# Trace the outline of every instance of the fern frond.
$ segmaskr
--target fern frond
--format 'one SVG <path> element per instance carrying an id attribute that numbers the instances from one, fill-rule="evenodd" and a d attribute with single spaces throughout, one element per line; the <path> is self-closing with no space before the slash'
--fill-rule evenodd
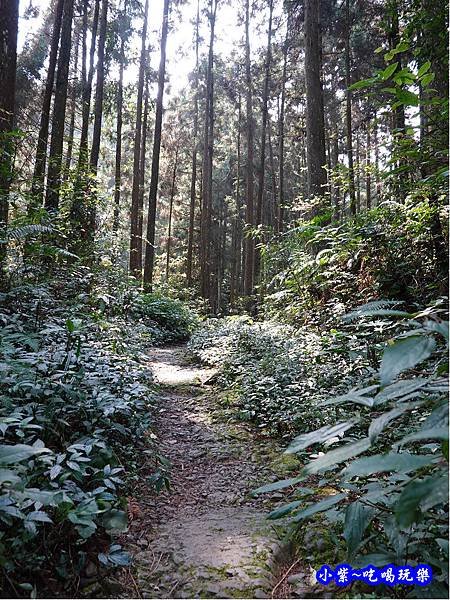
<path id="1" fill-rule="evenodd" d="M 53 233 L 55 230 L 51 227 L 46 225 L 36 224 L 31 224 L 13 228 L 7 229 L 7 239 L 15 241 L 21 241 L 33 236 L 41 234 L 49 233 Z"/>
<path id="2" fill-rule="evenodd" d="M 407 318 L 413 317 L 410 313 L 392 308 L 389 308 L 402 303 L 396 301 L 382 300 L 370 302 L 359 307 L 348 313 L 342 317 L 343 320 L 349 322 L 365 317 L 378 316 L 391 316 Z"/>

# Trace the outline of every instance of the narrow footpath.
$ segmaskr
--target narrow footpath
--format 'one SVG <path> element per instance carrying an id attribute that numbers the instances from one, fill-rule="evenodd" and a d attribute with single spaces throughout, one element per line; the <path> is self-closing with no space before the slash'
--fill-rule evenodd
<path id="1" fill-rule="evenodd" d="M 278 547 L 275 529 L 266 519 L 268 498 L 253 498 L 250 492 L 260 485 L 276 478 L 269 461 L 259 454 L 250 428 L 219 417 L 220 406 L 208 381 L 215 378 L 213 370 L 190 364 L 185 347 L 179 346 L 152 350 L 150 356 L 151 367 L 162 393 L 157 426 L 160 453 L 170 461 L 171 490 L 141 498 L 140 485 L 136 488 L 135 508 L 126 541 L 128 548 L 134 556 L 134 567 L 128 571 L 125 597 L 160 598 L 270 598 L 275 584 L 273 560 Z"/>

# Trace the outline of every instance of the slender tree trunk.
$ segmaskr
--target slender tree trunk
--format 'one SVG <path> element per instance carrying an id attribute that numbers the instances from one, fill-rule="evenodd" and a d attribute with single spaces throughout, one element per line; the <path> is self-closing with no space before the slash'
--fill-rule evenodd
<path id="1" fill-rule="evenodd" d="M 360 153 L 361 155 L 360 148 L 360 132 L 358 128 L 356 131 L 356 200 L 357 212 L 361 212 L 361 162 L 360 157 L 361 159 Z"/>
<path id="2" fill-rule="evenodd" d="M 167 238 L 166 263 L 166 284 L 169 280 L 170 262 L 171 241 L 172 231 L 172 223 L 173 207 L 175 191 L 176 176 L 177 172 L 178 164 L 178 157 L 179 149 L 178 145 L 176 146 L 174 164 L 172 176 L 170 196 L 169 207 L 168 231 Z"/>
<path id="3" fill-rule="evenodd" d="M 142 125 L 143 94 L 146 65 L 146 44 L 148 12 L 149 1 L 145 0 L 143 27 L 141 41 L 141 47 L 139 76 L 137 90 L 136 117 L 135 126 L 133 165 L 133 177 L 131 207 L 130 230 L 130 251 L 129 262 L 130 272 L 134 277 L 140 281 L 142 276 L 142 247 L 139 243 L 139 238 L 142 244 L 142 230 L 139 232 L 139 209 L 140 175 L 140 157 L 141 147 Z"/>
<path id="4" fill-rule="evenodd" d="M 71 166 L 73 151 L 75 127 L 76 110 L 77 102 L 78 80 L 78 71 L 79 49 L 79 39 L 80 35 L 78 31 L 75 44 L 75 56 L 71 89 L 71 115 L 69 127 L 65 168 L 65 176 L 67 180 Z"/>
<path id="5" fill-rule="evenodd" d="M 214 83 L 213 76 L 214 54 L 215 27 L 217 7 L 217 0 L 210 0 L 209 9 L 210 36 L 206 84 L 205 122 L 203 155 L 202 178 L 201 239 L 201 292 L 203 298 L 209 299 L 216 294 L 212 291 L 211 280 L 211 237 L 212 215 L 212 183 L 213 153 L 214 101 Z M 213 311 L 215 307 L 211 307 Z"/>
<path id="6" fill-rule="evenodd" d="M 283 66 L 281 88 L 281 95 L 280 110 L 278 128 L 278 147 L 279 169 L 278 205 L 277 228 L 277 233 L 282 233 L 284 228 L 284 125 L 285 103 L 286 90 L 287 68 L 289 22 L 285 33 L 286 34 L 283 46 Z"/>
<path id="7" fill-rule="evenodd" d="M 92 89 L 92 85 L 94 73 L 94 63 L 96 42 L 99 18 L 100 6 L 100 0 L 95 0 L 91 36 L 91 41 L 89 57 L 89 67 L 87 77 L 84 82 L 82 105 L 82 124 L 80 138 L 78 165 L 79 171 L 83 172 L 86 168 L 88 157 L 88 135 Z M 88 0 L 85 0 L 84 11 L 87 16 L 87 10 Z M 83 176 L 80 172 L 79 176 Z"/>
<path id="8" fill-rule="evenodd" d="M 47 75 L 42 104 L 40 123 L 38 138 L 32 183 L 30 209 L 39 208 L 42 204 L 47 156 L 47 151 L 51 102 L 53 91 L 57 59 L 61 28 L 64 0 L 58 0 L 55 7 L 55 14 L 53 26 Z"/>
<path id="9" fill-rule="evenodd" d="M 264 209 L 265 177 L 266 149 L 267 122 L 268 118 L 268 103 L 270 79 L 270 74 L 272 58 L 272 30 L 273 8 L 273 0 L 269 0 L 269 21 L 268 28 L 267 47 L 265 65 L 264 85 L 262 103 L 262 125 L 261 142 L 258 181 L 257 206 L 256 225 L 264 225 Z M 260 250 L 257 246 L 255 249 L 254 282 L 258 282 L 260 278 L 261 258 Z"/>
<path id="10" fill-rule="evenodd" d="M 378 120 L 377 115 L 375 115 L 374 126 L 374 140 L 375 162 L 375 177 L 376 187 L 375 185 L 376 193 L 376 205 L 380 204 L 381 194 L 382 190 L 379 169 L 379 149 L 378 126 Z"/>
<path id="11" fill-rule="evenodd" d="M 164 88 L 165 84 L 166 56 L 166 49 L 168 32 L 170 4 L 170 0 L 164 0 L 161 37 L 160 58 L 160 62 L 158 76 L 158 91 L 156 103 L 156 108 L 152 164 L 151 179 L 149 195 L 148 217 L 147 228 L 147 236 L 145 242 L 144 288 L 148 291 L 151 291 L 153 282 L 153 273 L 155 249 L 155 239 L 156 211 L 158 184 L 162 125 Z"/>
<path id="12" fill-rule="evenodd" d="M 246 0 L 245 9 L 245 57 L 246 79 L 246 106 L 247 128 L 247 150 L 246 173 L 246 224 L 248 228 L 253 228 L 255 224 L 254 205 L 254 135 L 253 110 L 253 96 L 251 67 L 250 44 L 249 30 L 250 24 L 250 1 Z M 254 274 L 255 242 L 252 233 L 247 232 L 244 242 L 245 270 L 244 271 L 244 296 L 249 296 L 253 294 L 254 288 Z"/>
<path id="13" fill-rule="evenodd" d="M 52 211 L 57 211 L 59 207 L 59 199 L 61 180 L 63 143 L 64 135 L 67 95 L 72 33 L 73 7 L 73 0 L 65 0 L 62 20 L 61 39 L 58 62 L 58 68 L 56 78 L 56 85 L 53 112 L 52 127 L 47 178 L 47 186 L 45 204 L 46 209 Z"/>
<path id="14" fill-rule="evenodd" d="M 123 84 L 125 53 L 125 39 L 124 32 L 121 31 L 120 53 L 119 72 L 119 77 L 117 90 L 116 105 L 117 116 L 116 127 L 116 140 L 115 163 L 114 198 L 113 231 L 115 234 L 118 232 L 119 224 L 121 189 L 122 167 L 122 138 L 123 116 Z M 124 1 L 123 15 L 126 15 L 127 2 Z"/>
<path id="15" fill-rule="evenodd" d="M 350 211 L 352 215 L 356 215 L 356 201 L 353 156 L 352 123 L 352 93 L 349 89 L 351 82 L 351 52 L 350 43 L 351 29 L 350 6 L 350 0 L 346 0 L 346 23 L 345 46 L 345 57 L 346 79 L 346 126 L 347 148 L 348 172 L 349 199 L 350 201 Z"/>
<path id="16" fill-rule="evenodd" d="M 19 0 L 0 0 L 0 166 L 0 240 L 0 289 L 6 289 L 5 263 L 7 250 L 6 241 L 9 207 L 9 195 L 13 169 L 12 160 L 14 145 L 12 134 L 14 123 L 16 80 L 17 46 L 19 5 Z"/>
<path id="17" fill-rule="evenodd" d="M 370 122 L 368 122 L 366 126 L 366 206 L 367 210 L 371 210 L 371 171 L 370 173 L 371 165 L 371 137 Z"/>
<path id="18" fill-rule="evenodd" d="M 149 75 L 147 70 L 144 94 L 144 108 L 142 125 L 141 144 L 139 175 L 139 195 L 138 218 L 138 231 L 137 250 L 138 254 L 141 258 L 141 266 L 143 263 L 143 231 L 144 209 L 145 181 L 146 158 L 146 154 L 148 130 L 149 95 Z M 149 56 L 150 51 L 150 47 L 148 47 L 147 56 Z"/>
<path id="19" fill-rule="evenodd" d="M 307 146 L 307 168 L 308 196 L 312 198 L 324 195 L 327 178 L 325 167 L 326 163 L 323 103 L 323 95 L 320 75 L 321 71 L 320 57 L 321 53 L 321 44 L 319 28 L 320 0 L 305 0 L 305 72 L 306 94 L 306 124 Z"/>
<path id="20" fill-rule="evenodd" d="M 97 65 L 96 69 L 97 73 L 94 109 L 94 119 L 92 143 L 90 158 L 90 169 L 92 174 L 96 176 L 98 168 L 103 110 L 104 83 L 105 75 L 104 58 L 105 60 L 105 47 L 107 27 L 107 20 L 108 0 L 102 0 L 102 7 L 100 23 L 99 37 L 97 51 Z"/>
<path id="21" fill-rule="evenodd" d="M 197 5 L 196 30 L 195 39 L 195 52 L 196 60 L 194 84 L 194 115 L 193 138 L 192 163 L 191 174 L 190 197 L 189 225 L 188 234 L 187 265 L 187 270 L 186 274 L 188 288 L 192 285 L 193 256 L 194 234 L 195 213 L 196 191 L 197 169 L 198 139 L 198 114 L 199 110 L 198 103 L 198 90 L 199 68 L 199 33 L 200 11 L 200 1 L 198 0 Z"/>
<path id="22" fill-rule="evenodd" d="M 241 161 L 241 122 L 242 108 L 241 93 L 239 90 L 238 105 L 237 143 L 237 159 L 236 170 L 235 193 L 235 215 L 233 223 L 232 246 L 232 259 L 230 285 L 230 303 L 233 307 L 240 289 L 241 255 L 242 236 L 241 219 L 240 179 Z"/>
<path id="23" fill-rule="evenodd" d="M 276 221 L 276 216 L 277 212 L 276 208 L 277 198 L 277 191 L 276 172 L 275 167 L 273 146 L 271 129 L 272 127 L 271 122 L 269 119 L 268 128 L 269 161 L 270 163 L 272 189 L 270 206 L 268 207 L 267 216 L 267 222 L 268 226 L 273 228 Z"/>
<path id="24" fill-rule="evenodd" d="M 337 128 L 335 125 L 333 132 L 333 136 L 331 150 L 332 162 L 332 166 L 333 172 L 337 175 L 336 171 L 339 164 L 339 144 L 338 137 L 339 133 Z M 332 190 L 334 210 L 334 219 L 339 221 L 340 203 L 340 185 L 338 180 L 334 179 L 332 186 Z"/>

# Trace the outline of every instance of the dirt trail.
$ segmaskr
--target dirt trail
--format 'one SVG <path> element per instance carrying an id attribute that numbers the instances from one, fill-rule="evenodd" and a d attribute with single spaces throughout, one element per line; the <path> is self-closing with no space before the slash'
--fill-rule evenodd
<path id="1" fill-rule="evenodd" d="M 218 407 L 210 389 L 202 384 L 214 375 L 213 370 L 189 364 L 185 348 L 179 346 L 153 350 L 150 356 L 151 367 L 163 391 L 158 420 L 158 434 L 161 441 L 160 452 L 171 461 L 171 493 L 163 492 L 156 497 L 140 498 L 138 489 L 135 495 L 141 512 L 133 521 L 128 534 L 127 544 L 134 555 L 135 569 L 127 596 L 139 594 L 143 598 L 211 598 L 216 597 L 269 598 L 274 584 L 270 569 L 271 559 L 276 547 L 276 537 L 265 517 L 267 513 L 266 499 L 254 499 L 250 494 L 255 487 L 274 478 L 274 474 L 255 452 L 251 432 L 243 426 L 226 423 L 217 418 Z"/>

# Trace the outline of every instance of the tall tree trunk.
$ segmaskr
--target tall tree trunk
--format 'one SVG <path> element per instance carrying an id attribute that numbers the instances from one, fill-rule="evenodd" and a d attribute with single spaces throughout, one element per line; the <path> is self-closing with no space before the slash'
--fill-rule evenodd
<path id="1" fill-rule="evenodd" d="M 142 276 L 142 230 L 139 232 L 139 206 L 140 184 L 140 157 L 141 149 L 143 94 L 146 65 L 146 43 L 147 31 L 148 9 L 149 1 L 145 0 L 144 17 L 141 41 L 141 46 L 139 76 L 137 90 L 136 117 L 135 128 L 133 163 L 133 177 L 131 207 L 130 230 L 130 251 L 129 262 L 130 272 L 134 277 L 140 281 Z"/>
<path id="2" fill-rule="evenodd" d="M 190 197 L 189 225 L 188 234 L 187 263 L 187 269 L 186 274 L 188 288 L 192 285 L 193 256 L 194 234 L 195 213 L 196 191 L 197 169 L 198 139 L 198 114 L 199 110 L 198 103 L 199 58 L 199 33 L 200 11 L 200 0 L 197 0 L 196 35 L 195 36 L 195 53 L 196 59 L 194 83 L 194 115 L 193 138 L 192 163 L 191 172 Z"/>
<path id="3" fill-rule="evenodd" d="M 65 176 L 67 180 L 71 166 L 73 151 L 75 127 L 75 121 L 77 109 L 78 74 L 79 48 L 79 44 L 80 32 L 78 31 L 75 44 L 75 55 L 71 88 L 71 114 L 69 128 L 66 157 L 65 168 Z"/>
<path id="4" fill-rule="evenodd" d="M 0 0 L 0 165 L 0 240 L 0 289 L 5 289 L 5 262 L 7 249 L 5 240 L 8 222 L 9 204 L 9 195 L 12 176 L 12 160 L 14 144 L 12 134 L 14 119 L 16 80 L 17 48 L 19 0 Z"/>
<path id="5" fill-rule="evenodd" d="M 326 163 L 323 103 L 323 95 L 320 75 L 321 71 L 321 43 L 319 31 L 320 0 L 305 0 L 305 72 L 306 94 L 306 123 L 307 145 L 307 168 L 308 196 L 311 198 L 324 195 L 327 178 L 325 167 Z"/>
<path id="6" fill-rule="evenodd" d="M 367 211 L 371 209 L 371 156 L 371 128 L 369 121 L 366 126 L 366 173 L 366 205 Z"/>
<path id="7" fill-rule="evenodd" d="M 34 208 L 39 208 L 42 204 L 47 155 L 47 151 L 51 102 L 53 91 L 57 59 L 61 28 L 64 0 L 58 0 L 55 7 L 55 14 L 53 26 L 47 75 L 43 98 L 38 138 L 31 191 L 31 197 L 30 208 L 32 213 Z"/>
<path id="8" fill-rule="evenodd" d="M 92 143 L 90 158 L 90 169 L 92 174 L 96 176 L 98 168 L 103 110 L 104 83 L 105 75 L 105 68 L 104 64 L 105 54 L 105 47 L 107 28 L 107 20 L 108 0 L 102 0 L 102 6 L 100 24 L 99 37 L 97 49 L 97 65 L 96 69 L 97 75 L 95 92 L 94 115 L 94 119 Z"/>
<path id="9" fill-rule="evenodd" d="M 86 79 L 84 81 L 82 104 L 82 124 L 80 137 L 78 165 L 79 171 L 83 172 L 86 168 L 88 157 L 88 135 L 92 89 L 92 85 L 94 73 L 94 63 L 96 42 L 99 18 L 100 6 L 100 0 L 95 0 L 91 36 L 91 42 L 89 56 L 89 67 Z M 84 11 L 87 16 L 88 0 L 85 0 Z"/>
<path id="10" fill-rule="evenodd" d="M 71 49 L 73 10 L 74 0 L 65 0 L 62 20 L 61 35 L 61 40 L 59 52 L 55 94 L 53 110 L 52 128 L 48 166 L 47 177 L 47 186 L 45 204 L 46 209 L 53 211 L 57 211 L 59 207 L 59 199 L 61 180 L 63 145 L 65 122 L 70 56 Z"/>
<path id="11" fill-rule="evenodd" d="M 160 62 L 158 76 L 158 91 L 156 103 L 156 108 L 152 162 L 151 181 L 150 185 L 148 213 L 147 232 L 145 243 L 144 288 L 149 291 L 152 289 L 155 245 L 156 208 L 159 177 L 160 148 L 161 144 L 162 121 L 163 111 L 163 101 L 165 82 L 166 58 L 166 50 L 168 31 L 168 25 L 170 6 L 170 0 L 164 0 L 160 52 Z"/>
<path id="12" fill-rule="evenodd" d="M 122 138 L 123 116 L 123 83 L 125 55 L 125 36 L 123 31 L 121 31 L 120 53 L 119 72 L 119 77 L 117 89 L 116 104 L 117 117 L 116 126 L 116 139 L 115 162 L 114 195 L 113 230 L 114 233 L 118 233 L 119 223 L 121 191 L 122 167 Z M 123 17 L 126 14 L 127 4 L 125 0 L 123 10 Z"/>
<path id="13" fill-rule="evenodd" d="M 138 231 L 137 250 L 138 254 L 141 258 L 141 265 L 143 260 L 143 230 L 144 208 L 145 182 L 146 154 L 147 145 L 148 127 L 149 97 L 149 74 L 147 70 L 144 94 L 144 107 L 142 124 L 141 145 L 139 175 L 139 195 L 138 218 Z M 147 51 L 147 56 L 149 56 L 150 50 L 150 45 Z"/>
<path id="14" fill-rule="evenodd" d="M 210 0 L 209 9 L 210 36 L 206 84 L 206 93 L 204 139 L 202 175 L 202 198 L 201 221 L 201 246 L 200 250 L 201 258 L 201 292 L 204 299 L 211 299 L 214 295 L 211 284 L 211 237 L 212 215 L 212 184 L 213 162 L 213 152 L 214 102 L 214 82 L 213 77 L 214 55 L 215 25 L 218 0 Z"/>
<path id="15" fill-rule="evenodd" d="M 256 221 L 257 225 L 264 225 L 264 212 L 263 208 L 264 200 L 266 149 L 267 122 L 268 118 L 268 102 L 270 79 L 270 74 L 272 58 L 272 30 L 273 8 L 273 0 L 269 0 L 269 18 L 265 67 L 264 83 L 262 103 L 262 126 L 260 156 L 258 179 L 257 208 Z M 254 282 L 258 282 L 260 278 L 261 255 L 259 248 L 255 248 Z"/>
<path id="16" fill-rule="evenodd" d="M 378 119 L 377 114 L 375 114 L 374 125 L 374 141 L 375 163 L 375 180 L 376 184 L 375 188 L 376 192 L 375 199 L 376 197 L 376 204 L 377 206 L 380 202 L 382 190 L 379 169 L 379 163 L 380 165 L 379 156 L 379 148 L 378 125 Z"/>
<path id="17" fill-rule="evenodd" d="M 275 167 L 273 146 L 272 137 L 272 125 L 269 119 L 268 128 L 269 161 L 270 167 L 272 188 L 271 201 L 267 211 L 267 222 L 268 226 L 273 228 L 276 222 L 276 218 L 277 210 L 276 212 L 277 198 L 277 191 L 276 172 Z"/>
<path id="18" fill-rule="evenodd" d="M 246 0 L 245 9 L 245 58 L 246 80 L 246 106 L 247 128 L 247 149 L 246 172 L 246 224 L 248 228 L 253 228 L 255 224 L 254 205 L 254 134 L 253 111 L 253 96 L 251 66 L 250 43 L 249 31 L 250 23 L 250 1 Z M 244 242 L 245 270 L 244 271 L 244 296 L 249 296 L 253 294 L 254 288 L 254 272 L 255 242 L 252 233 L 247 232 Z"/>
<path id="19" fill-rule="evenodd" d="M 176 176 L 177 172 L 178 164 L 178 158 L 179 148 L 177 144 L 175 151 L 175 156 L 172 177 L 170 194 L 169 207 L 168 230 L 167 238 L 166 261 L 166 284 L 169 280 L 170 260 L 171 243 L 172 229 L 172 224 L 173 206 L 175 191 Z"/>
<path id="20" fill-rule="evenodd" d="M 241 93 L 239 90 L 238 103 L 237 145 L 237 159 L 236 170 L 235 193 L 235 216 L 233 222 L 232 245 L 232 258 L 230 284 L 230 305 L 234 306 L 236 298 L 240 291 L 241 259 L 242 232 L 241 221 L 240 175 L 241 165 L 241 124 L 242 108 Z"/>
<path id="21" fill-rule="evenodd" d="M 277 233 L 282 233 L 284 226 L 284 125 L 285 103 L 286 90 L 287 68 L 288 43 L 289 27 L 289 20 L 288 23 L 283 47 L 283 66 L 281 88 L 281 97 L 278 130 L 278 150 L 279 170 L 278 205 L 277 228 Z"/>
<path id="22" fill-rule="evenodd" d="M 350 6 L 350 0 L 346 0 L 346 22 L 345 45 L 346 90 L 346 127 L 347 149 L 348 171 L 348 183 L 349 191 L 350 211 L 352 215 L 356 215 L 356 205 L 355 182 L 354 174 L 353 153 L 352 126 L 352 93 L 349 88 L 351 84 L 351 50 L 350 43 L 351 29 Z"/>
<path id="23" fill-rule="evenodd" d="M 356 200 L 357 212 L 361 212 L 361 164 L 360 157 L 361 159 L 360 153 L 361 155 L 360 148 L 360 132 L 358 128 L 356 131 L 356 192 Z"/>
<path id="24" fill-rule="evenodd" d="M 336 125 L 333 130 L 333 133 L 331 149 L 332 169 L 336 176 L 332 184 L 332 191 L 334 211 L 334 219 L 339 221 L 340 203 L 341 202 L 340 195 L 339 173 L 337 173 L 337 168 L 339 164 L 339 149 L 338 130 Z"/>

